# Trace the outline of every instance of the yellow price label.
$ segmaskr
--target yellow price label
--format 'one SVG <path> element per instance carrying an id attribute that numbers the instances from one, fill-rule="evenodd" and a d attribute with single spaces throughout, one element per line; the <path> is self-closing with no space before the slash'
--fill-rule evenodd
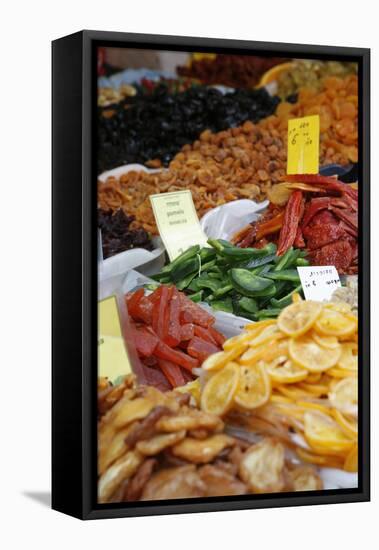
<path id="1" fill-rule="evenodd" d="M 131 367 L 121 330 L 119 314 L 115 295 L 98 302 L 98 376 L 107 377 L 112 381 L 120 376 L 125 375 L 131 372 Z"/>
<path id="2" fill-rule="evenodd" d="M 150 199 L 157 226 L 161 237 L 171 261 L 181 254 L 191 246 L 198 244 L 202 246 L 207 244 L 207 238 L 200 225 L 193 201 L 191 192 L 188 189 L 183 191 L 157 194 L 150 196 Z"/>
<path id="3" fill-rule="evenodd" d="M 287 167 L 287 174 L 317 174 L 319 171 L 319 140 L 320 128 L 319 115 L 314 115 L 301 118 L 288 120 L 288 144 Z"/>

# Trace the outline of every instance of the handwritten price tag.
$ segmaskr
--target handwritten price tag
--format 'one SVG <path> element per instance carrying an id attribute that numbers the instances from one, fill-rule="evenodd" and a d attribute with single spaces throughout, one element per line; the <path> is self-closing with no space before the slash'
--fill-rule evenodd
<path id="1" fill-rule="evenodd" d="M 335 266 L 308 266 L 297 268 L 306 300 L 312 300 L 319 301 L 330 300 L 334 291 L 341 286 L 341 284 L 339 276 Z"/>
<path id="2" fill-rule="evenodd" d="M 288 145 L 287 168 L 287 174 L 317 174 L 319 171 L 319 140 L 320 126 L 318 114 L 306 117 L 294 119 L 288 121 Z"/>
<path id="3" fill-rule="evenodd" d="M 108 377 L 112 382 L 121 375 L 127 374 L 131 372 L 131 366 L 125 346 L 121 331 L 120 320 L 115 295 L 98 302 L 98 376 Z"/>
<path id="4" fill-rule="evenodd" d="M 171 261 L 193 245 L 198 244 L 202 246 L 206 245 L 207 239 L 200 225 L 193 201 L 191 192 L 188 189 L 183 191 L 151 195 L 150 199 L 159 232 L 168 254 Z"/>

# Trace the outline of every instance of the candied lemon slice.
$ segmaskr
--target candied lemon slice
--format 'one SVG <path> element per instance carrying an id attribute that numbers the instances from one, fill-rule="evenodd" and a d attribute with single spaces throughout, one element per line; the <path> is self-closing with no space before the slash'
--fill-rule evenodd
<path id="1" fill-rule="evenodd" d="M 322 372 L 336 365 L 340 357 L 341 353 L 340 347 L 332 349 L 327 349 L 320 346 L 309 336 L 303 336 L 299 338 L 293 339 L 292 338 L 289 344 L 289 353 L 291 358 L 297 363 L 311 372 Z"/>
<path id="2" fill-rule="evenodd" d="M 329 400 L 332 406 L 344 414 L 356 416 L 358 407 L 358 381 L 356 377 L 349 377 L 340 380 L 328 394 Z"/>
<path id="3" fill-rule="evenodd" d="M 254 365 L 246 365 L 240 367 L 240 375 L 237 390 L 234 396 L 235 403 L 239 406 L 246 409 L 253 409 L 263 405 L 268 401 L 271 392 L 270 379 L 264 367 L 258 363 Z"/>
<path id="4" fill-rule="evenodd" d="M 318 411 L 312 410 L 304 413 L 304 434 L 305 438 L 309 444 L 314 450 L 318 451 L 335 453 L 346 452 L 350 450 L 354 443 L 351 439 L 347 438 L 345 434 L 334 420 L 330 416 Z"/>
<path id="5" fill-rule="evenodd" d="M 358 426 L 356 420 L 348 420 L 340 411 L 336 409 L 332 409 L 331 412 L 332 415 L 339 425 L 343 431 L 348 437 L 352 439 L 356 439 L 358 434 Z"/>
<path id="6" fill-rule="evenodd" d="M 250 334 L 261 332 L 265 327 L 273 324 L 277 324 L 275 319 L 268 319 L 266 320 L 257 322 L 253 322 L 246 325 L 245 326 L 244 328 L 249 331 Z"/>
<path id="7" fill-rule="evenodd" d="M 223 415 L 228 411 L 232 404 L 234 395 L 238 385 L 240 374 L 240 369 L 239 365 L 233 362 L 231 362 L 209 379 L 204 388 L 201 397 L 201 407 L 205 412 L 215 414 L 219 416 Z"/>
<path id="8" fill-rule="evenodd" d="M 358 347 L 357 343 L 351 342 L 341 343 L 341 356 L 338 362 L 338 367 L 344 369 L 357 371 L 358 367 Z"/>
<path id="9" fill-rule="evenodd" d="M 325 385 L 312 383 L 310 384 L 305 381 L 298 384 L 299 387 L 308 393 L 316 397 L 320 397 L 328 394 L 328 386 Z"/>
<path id="10" fill-rule="evenodd" d="M 224 350 L 227 351 L 231 350 L 232 348 L 239 347 L 243 350 L 247 344 L 248 341 L 251 340 L 251 334 L 247 332 L 244 332 L 244 333 L 234 336 L 225 341 L 223 345 Z"/>
<path id="11" fill-rule="evenodd" d="M 263 358 L 265 362 L 269 362 L 281 356 L 286 355 L 288 356 L 288 343 L 289 341 L 287 337 L 286 339 L 277 340 L 266 344 L 262 346 L 265 350 Z"/>
<path id="12" fill-rule="evenodd" d="M 272 381 L 277 382 L 281 384 L 286 384 L 295 383 L 305 379 L 308 375 L 308 371 L 295 363 L 293 361 L 289 360 L 287 356 L 280 356 L 275 359 L 269 363 L 263 363 Z"/>
<path id="13" fill-rule="evenodd" d="M 244 352 L 239 361 L 241 365 L 251 365 L 255 363 L 260 359 L 262 359 L 265 354 L 267 351 L 267 346 L 265 345 L 261 345 L 263 346 L 249 348 L 248 350 Z"/>
<path id="14" fill-rule="evenodd" d="M 321 313 L 322 307 L 320 303 L 312 301 L 300 301 L 292 304 L 284 309 L 280 314 L 277 321 L 278 328 L 287 335 L 295 337 L 305 333 L 311 328 Z"/>
<path id="15" fill-rule="evenodd" d="M 325 348 L 330 349 L 338 348 L 339 346 L 340 345 L 336 336 L 331 336 L 321 335 L 319 334 L 315 331 L 312 332 L 312 337 L 316 343 L 320 346 Z"/>
<path id="16" fill-rule="evenodd" d="M 357 374 L 355 370 L 342 369 L 338 367 L 334 367 L 327 371 L 329 375 L 335 378 L 339 378 L 356 377 Z"/>
<path id="17" fill-rule="evenodd" d="M 321 372 L 318 372 L 314 373 L 308 373 L 308 376 L 305 382 L 311 384 L 315 384 L 319 382 L 321 378 L 322 374 Z"/>
<path id="18" fill-rule="evenodd" d="M 340 337 L 347 336 L 355 332 L 357 328 L 357 320 L 354 316 L 349 316 L 341 312 L 331 308 L 324 307 L 321 315 L 319 316 L 314 325 L 317 332 L 329 336 L 335 336 Z"/>
<path id="19" fill-rule="evenodd" d="M 356 443 L 349 452 L 345 460 L 344 465 L 344 470 L 348 471 L 349 472 L 357 472 L 358 470 L 358 446 Z"/>
<path id="20" fill-rule="evenodd" d="M 271 340 L 279 339 L 284 337 L 285 335 L 281 333 L 276 324 L 270 325 L 264 328 L 258 335 L 253 338 L 251 338 L 249 342 L 249 346 L 256 347 L 261 345 Z"/>
<path id="21" fill-rule="evenodd" d="M 217 352 L 211 355 L 203 362 L 202 367 L 206 371 L 214 371 L 222 369 L 227 363 L 232 361 L 240 355 L 244 350 L 248 346 L 240 346 L 240 345 L 232 348 L 227 351 L 223 351 Z"/>
<path id="22" fill-rule="evenodd" d="M 343 465 L 343 460 L 341 463 L 341 458 L 336 457 L 332 457 L 325 455 L 320 455 L 314 454 L 299 447 L 296 450 L 297 455 L 305 462 L 314 464 L 320 466 L 335 468 L 341 469 Z"/>

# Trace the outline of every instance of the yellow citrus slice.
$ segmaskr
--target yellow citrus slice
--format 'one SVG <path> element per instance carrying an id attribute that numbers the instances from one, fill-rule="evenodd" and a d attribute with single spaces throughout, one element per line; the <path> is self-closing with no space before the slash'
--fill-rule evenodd
<path id="1" fill-rule="evenodd" d="M 267 352 L 267 348 L 266 344 L 258 347 L 252 347 L 247 350 L 243 354 L 240 358 L 239 363 L 242 365 L 250 365 L 255 364 L 258 360 L 262 359 L 266 352 Z"/>
<path id="2" fill-rule="evenodd" d="M 332 415 L 339 425 L 343 431 L 348 437 L 352 439 L 356 439 L 358 434 L 358 427 L 357 422 L 352 420 L 348 420 L 340 411 L 336 409 L 332 409 L 331 412 Z"/>
<path id="3" fill-rule="evenodd" d="M 240 371 L 240 367 L 235 363 L 231 362 L 209 379 L 204 388 L 201 397 L 201 407 L 205 412 L 222 416 L 228 411 L 232 404 L 234 395 L 238 386 Z"/>
<path id="4" fill-rule="evenodd" d="M 223 345 L 223 350 L 228 351 L 235 347 L 241 347 L 242 350 L 245 346 L 246 346 L 248 341 L 251 340 L 251 334 L 248 332 L 244 332 L 244 333 L 234 336 L 225 341 Z"/>
<path id="5" fill-rule="evenodd" d="M 357 320 L 354 316 L 349 316 L 341 312 L 331 308 L 324 307 L 322 313 L 315 322 L 315 327 L 316 331 L 324 335 L 341 337 L 350 335 L 357 330 Z"/>
<path id="6" fill-rule="evenodd" d="M 344 463 L 344 470 L 348 471 L 349 472 L 357 472 L 358 470 L 358 446 L 357 444 L 352 447 L 352 448 L 348 454 Z"/>
<path id="7" fill-rule="evenodd" d="M 304 409 L 316 410 L 328 415 L 329 413 L 329 408 L 325 405 L 324 405 L 310 401 L 304 401 L 300 400 L 295 403 L 299 406 L 303 408 Z"/>
<path id="8" fill-rule="evenodd" d="M 352 370 L 344 369 L 338 368 L 340 367 L 334 367 L 327 371 L 329 375 L 335 378 L 339 378 L 356 377 L 357 375 L 356 371 Z"/>
<path id="9" fill-rule="evenodd" d="M 338 362 L 338 367 L 344 369 L 357 371 L 358 367 L 358 345 L 353 342 L 347 342 L 341 344 L 341 356 Z"/>
<path id="10" fill-rule="evenodd" d="M 264 345 L 265 352 L 263 358 L 265 362 L 269 362 L 274 360 L 281 356 L 286 355 L 288 358 L 288 343 L 289 341 L 288 338 L 283 339 L 270 342 Z"/>
<path id="11" fill-rule="evenodd" d="M 271 82 L 275 81 L 279 75 L 290 70 L 295 66 L 295 62 L 286 62 L 275 66 L 270 69 L 263 74 L 259 83 L 259 87 L 265 86 Z"/>
<path id="12" fill-rule="evenodd" d="M 308 373 L 308 376 L 305 382 L 311 384 L 315 384 L 319 382 L 321 378 L 322 374 L 321 372 L 318 372 L 314 373 Z"/>
<path id="13" fill-rule="evenodd" d="M 309 384 L 306 382 L 300 382 L 298 386 L 309 394 L 310 394 L 314 397 L 320 397 L 328 394 L 328 386 L 320 384 Z"/>
<path id="14" fill-rule="evenodd" d="M 261 345 L 267 342 L 281 338 L 285 336 L 281 333 L 276 324 L 274 324 L 266 327 L 256 336 L 249 341 L 249 346 L 256 347 Z"/>
<path id="15" fill-rule="evenodd" d="M 278 328 L 284 333 L 293 337 L 300 336 L 309 330 L 313 325 L 321 313 L 322 307 L 320 303 L 311 301 L 300 301 L 292 304 L 284 309 L 280 314 L 277 321 Z"/>
<path id="16" fill-rule="evenodd" d="M 261 331 L 267 326 L 274 324 L 276 324 L 276 320 L 274 319 L 268 319 L 266 320 L 257 322 L 253 322 L 246 325 L 245 326 L 244 328 L 249 331 L 250 335 L 251 334 L 255 332 L 257 333 Z"/>
<path id="17" fill-rule="evenodd" d="M 308 411 L 304 413 L 304 435 L 306 440 L 313 449 L 320 452 L 343 453 L 348 452 L 354 444 L 354 442 L 346 436 L 337 423 L 329 416 L 318 411 Z"/>
<path id="18" fill-rule="evenodd" d="M 314 454 L 300 447 L 296 448 L 296 452 L 301 459 L 305 462 L 310 463 L 321 466 L 341 469 L 343 465 L 343 460 L 342 462 L 340 458 Z"/>
<path id="19" fill-rule="evenodd" d="M 328 397 L 331 404 L 334 408 L 345 414 L 356 416 L 358 411 L 358 381 L 356 377 L 349 377 L 340 380 L 329 393 Z"/>
<path id="20" fill-rule="evenodd" d="M 325 348 L 330 349 L 338 348 L 339 346 L 340 345 L 336 336 L 331 336 L 321 335 L 319 334 L 315 331 L 312 332 L 312 337 L 316 343 L 320 346 Z"/>
<path id="21" fill-rule="evenodd" d="M 223 351 L 217 352 L 211 355 L 203 362 L 202 367 L 206 371 L 214 371 L 219 370 L 225 366 L 228 363 L 232 361 L 239 356 L 242 352 L 247 346 L 247 344 L 245 347 L 237 346 L 227 351 Z"/>
<path id="22" fill-rule="evenodd" d="M 297 363 L 311 372 L 322 372 L 336 365 L 340 357 L 341 353 L 340 347 L 332 349 L 327 349 L 320 346 L 309 336 L 303 336 L 299 338 L 293 339 L 292 338 L 289 344 L 289 353 L 291 358 Z"/>
<path id="23" fill-rule="evenodd" d="M 254 409 L 261 406 L 267 402 L 270 396 L 271 391 L 270 380 L 265 368 L 259 364 L 253 365 L 240 366 L 240 375 L 237 390 L 234 396 L 234 400 L 237 405 L 245 409 Z"/>
<path id="24" fill-rule="evenodd" d="M 298 382 L 305 379 L 308 375 L 308 371 L 290 360 L 285 356 L 280 356 L 268 363 L 265 362 L 264 365 L 272 381 L 282 384 L 289 384 Z"/>
<path id="25" fill-rule="evenodd" d="M 348 303 L 344 302 L 329 302 L 324 304 L 324 307 L 338 312 L 352 316 L 353 315 L 351 307 Z"/>

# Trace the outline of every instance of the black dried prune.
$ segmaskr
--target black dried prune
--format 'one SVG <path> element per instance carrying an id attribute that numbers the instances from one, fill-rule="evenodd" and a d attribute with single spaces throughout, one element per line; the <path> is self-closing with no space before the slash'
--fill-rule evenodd
<path id="1" fill-rule="evenodd" d="M 180 93 L 169 93 L 166 86 L 157 86 L 151 94 L 129 98 L 128 102 L 121 102 L 110 109 L 98 108 L 98 169 L 99 173 L 124 164 L 135 163 L 145 164 L 152 159 L 159 159 L 166 167 L 183 145 L 194 142 L 205 129 L 216 132 L 240 125 L 249 120 L 255 122 L 274 113 L 280 98 L 270 96 L 265 89 L 238 90 L 224 94 L 216 89 L 203 86 L 193 86 Z"/>

